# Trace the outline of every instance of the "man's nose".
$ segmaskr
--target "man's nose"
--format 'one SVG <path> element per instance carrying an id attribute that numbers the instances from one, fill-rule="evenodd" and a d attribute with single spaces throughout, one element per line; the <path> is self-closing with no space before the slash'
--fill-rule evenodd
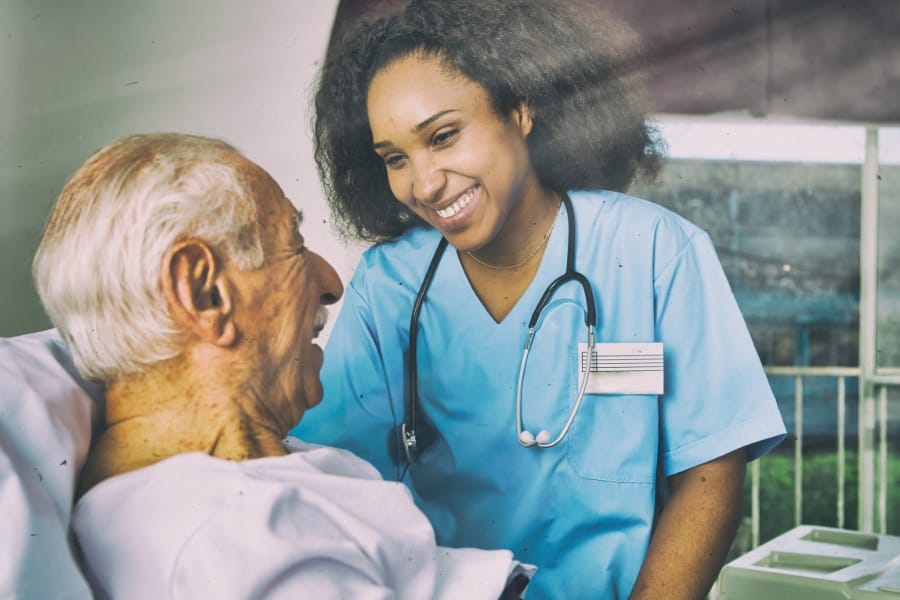
<path id="1" fill-rule="evenodd" d="M 329 262 L 324 259 L 321 255 L 310 251 L 314 258 L 317 277 L 321 287 L 320 304 L 325 305 L 329 305 L 338 301 L 343 294 L 343 286 L 338 275 Z"/>

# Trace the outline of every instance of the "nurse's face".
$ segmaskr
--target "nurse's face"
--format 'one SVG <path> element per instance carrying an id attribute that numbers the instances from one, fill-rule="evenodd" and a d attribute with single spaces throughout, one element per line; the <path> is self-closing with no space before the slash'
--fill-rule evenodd
<path id="1" fill-rule="evenodd" d="M 435 58 L 411 55 L 391 63 L 375 75 L 368 90 L 368 116 L 376 153 L 383 159 L 391 191 L 398 200 L 439 231 L 459 250 L 475 250 L 489 245 L 503 229 L 512 213 L 541 193 L 530 162 L 525 139 L 531 128 L 531 120 L 524 107 L 503 116 L 497 114 L 485 89 L 460 73 L 450 70 Z"/>

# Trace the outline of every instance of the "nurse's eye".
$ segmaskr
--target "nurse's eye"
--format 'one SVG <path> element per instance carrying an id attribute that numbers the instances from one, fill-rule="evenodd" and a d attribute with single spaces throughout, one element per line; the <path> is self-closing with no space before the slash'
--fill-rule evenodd
<path id="1" fill-rule="evenodd" d="M 391 154 L 386 156 L 382 157 L 385 164 L 388 169 L 398 169 L 402 167 L 405 159 L 404 155 L 396 154 Z"/>
<path id="2" fill-rule="evenodd" d="M 460 130 L 453 128 L 446 128 L 448 129 L 443 129 L 436 132 L 432 139 L 432 144 L 439 147 L 448 145 L 454 141 Z"/>

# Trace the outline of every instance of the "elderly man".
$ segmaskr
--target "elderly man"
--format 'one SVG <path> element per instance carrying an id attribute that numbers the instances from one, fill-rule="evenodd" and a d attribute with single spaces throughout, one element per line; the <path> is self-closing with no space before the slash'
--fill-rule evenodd
<path id="1" fill-rule="evenodd" d="M 322 400 L 318 375 L 323 353 L 312 341 L 325 323 L 325 306 L 338 300 L 343 290 L 337 274 L 324 259 L 307 249 L 300 231 L 301 216 L 266 172 L 221 141 L 175 134 L 134 135 L 116 141 L 90 158 L 67 183 L 50 217 L 34 263 L 35 282 L 47 312 L 69 346 L 81 375 L 105 383 L 106 427 L 94 445 L 83 472 L 73 525 L 89 579 L 103 597 L 301 597 L 496 598 L 523 569 L 508 552 L 437 548 L 430 525 L 401 485 L 382 481 L 371 466 L 346 452 L 283 439 L 308 408 Z"/>

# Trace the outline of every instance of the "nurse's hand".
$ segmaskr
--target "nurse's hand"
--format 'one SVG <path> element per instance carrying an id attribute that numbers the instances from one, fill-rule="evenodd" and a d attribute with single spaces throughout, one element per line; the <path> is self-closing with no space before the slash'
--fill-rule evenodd
<path id="1" fill-rule="evenodd" d="M 705 598 L 723 564 L 739 524 L 746 463 L 745 451 L 741 449 L 709 462 L 669 477 L 670 497 L 660 517 L 630 599 L 636 600 L 665 598 L 671 600 L 701 600 Z"/>

